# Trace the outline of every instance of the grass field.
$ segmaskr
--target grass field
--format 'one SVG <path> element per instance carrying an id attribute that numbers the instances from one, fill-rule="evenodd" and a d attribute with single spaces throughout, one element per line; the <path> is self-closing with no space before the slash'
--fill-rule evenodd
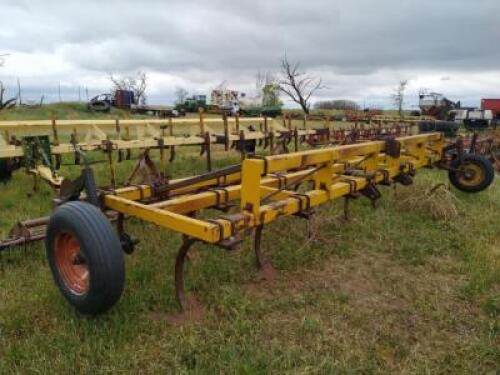
<path id="1" fill-rule="evenodd" d="M 412 187 L 383 188 L 383 197 L 375 210 L 365 199 L 352 202 L 352 220 L 346 224 L 341 218 L 342 204 L 338 202 L 321 207 L 313 220 L 313 237 L 307 240 L 305 222 L 297 218 L 285 218 L 265 228 L 263 245 L 278 273 L 274 282 L 262 280 L 257 272 L 250 237 L 236 253 L 196 244 L 188 265 L 187 287 L 204 306 L 203 321 L 172 326 L 168 317 L 177 311 L 173 287 L 174 258 L 181 236 L 132 219 L 126 227 L 142 241 L 136 252 L 127 258 L 126 290 L 121 300 L 109 313 L 95 318 L 79 317 L 65 302 L 53 283 L 41 244 L 7 252 L 0 257 L 0 373 L 314 373 L 493 373 L 500 368 L 500 186 L 497 181 L 488 191 L 475 195 L 440 189 L 433 196 L 429 191 L 432 186 L 447 182 L 446 173 L 438 171 L 421 171 Z M 15 221 L 50 213 L 52 192 L 46 187 L 30 198 L 31 179 L 19 170 L 8 184 L 0 187 L 0 234 L 5 235 Z M 197 149 L 184 148 L 168 171 L 177 178 L 203 171 L 205 161 L 197 155 Z M 215 150 L 214 156 L 219 167 L 236 162 L 239 155 Z M 118 176 L 124 180 L 131 162 L 119 164 Z M 104 165 L 96 165 L 99 181 L 106 183 L 106 171 Z M 64 167 L 63 174 L 76 176 L 78 167 Z"/>
<path id="2" fill-rule="evenodd" d="M 146 116 L 132 115 L 126 111 L 114 108 L 109 112 L 107 113 L 88 111 L 86 103 L 80 103 L 69 102 L 65 103 L 59 103 L 44 105 L 41 107 L 37 106 L 31 107 L 21 107 L 9 110 L 0 111 L 0 120 L 35 120 L 58 119 L 94 119 L 117 118 L 144 117 Z"/>

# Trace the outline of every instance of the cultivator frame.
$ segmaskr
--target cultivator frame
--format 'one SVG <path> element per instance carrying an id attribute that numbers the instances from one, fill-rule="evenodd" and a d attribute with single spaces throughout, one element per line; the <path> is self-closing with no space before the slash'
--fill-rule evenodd
<path id="1" fill-rule="evenodd" d="M 260 249 L 263 227 L 285 216 L 294 216 L 309 220 L 318 206 L 332 200 L 344 198 L 344 215 L 348 216 L 348 202 L 363 195 L 374 204 L 381 196 L 377 186 L 397 183 L 410 185 L 417 169 L 436 166 L 448 170 L 451 182 L 458 188 L 468 192 L 482 191 L 492 183 L 494 173 L 491 164 L 483 158 L 465 150 L 463 142 L 446 143 L 443 133 L 431 133 L 398 137 L 402 131 L 399 125 L 391 130 L 376 131 L 362 128 L 350 129 L 358 135 L 352 144 L 260 157 L 245 152 L 245 141 L 269 140 L 271 148 L 274 134 L 294 140 L 296 150 L 299 139 L 319 135 L 317 130 L 291 130 L 287 123 L 270 128 L 266 119 L 262 119 L 263 130 L 235 131 L 248 120 L 234 119 L 235 129 L 229 129 L 227 116 L 223 119 L 224 137 L 211 133 L 200 116 L 205 137 L 194 140 L 210 156 L 210 144 L 223 142 L 228 150 L 231 142 L 240 144 L 243 159 L 241 164 L 213 171 L 197 176 L 174 180 L 170 180 L 159 174 L 148 154 L 150 149 L 189 144 L 192 140 L 165 142 L 163 135 L 147 140 L 111 140 L 81 143 L 72 138 L 72 151 L 84 164 L 81 176 L 71 183 L 61 186 L 61 195 L 55 200 L 56 210 L 51 217 L 18 223 L 7 240 L 0 241 L 0 250 L 45 238 L 49 262 L 55 279 L 64 296 L 82 313 L 104 312 L 118 301 L 123 287 L 124 271 L 121 252 L 132 253 L 137 242 L 126 232 L 125 219 L 133 217 L 182 234 L 183 242 L 176 255 L 175 276 L 176 296 L 182 311 L 189 308 L 184 289 L 184 264 L 188 251 L 195 242 L 202 242 L 230 250 L 235 250 L 245 237 L 253 233 L 258 268 L 268 269 L 272 266 Z M 93 172 L 85 152 L 102 148 L 105 141 L 109 151 L 130 149 L 134 145 L 143 150 L 143 159 L 157 177 L 151 183 L 99 189 L 95 186 Z M 42 141 L 35 137 L 21 145 L 11 144 L 9 156 L 24 157 L 32 151 L 39 154 L 50 165 L 46 138 Z M 68 144 L 51 145 L 51 153 L 60 154 L 70 150 Z M 206 218 L 196 217 L 200 210 L 212 215 L 214 209 L 223 213 Z M 93 290 L 91 274 L 99 279 L 100 287 Z M 57 140 L 57 128 L 51 123 L 53 134 Z M 78 218 L 88 224 L 83 231 Z M 97 132 L 95 125 L 88 124 L 91 132 Z M 372 137 L 385 139 L 377 141 L 366 141 Z M 116 222 L 116 233 L 109 222 Z M 332 142 L 330 132 L 325 143 Z M 111 249 L 102 248 L 105 242 Z M 90 246 L 88 240 L 97 240 Z M 109 257 L 104 263 L 102 256 Z"/>
<path id="2" fill-rule="evenodd" d="M 431 167 L 442 160 L 444 141 L 442 134 L 429 134 L 354 145 L 348 145 L 331 148 L 258 158 L 244 159 L 240 171 L 238 165 L 216 175 L 210 174 L 179 181 L 183 186 L 158 189 L 148 186 L 139 186 L 120 189 L 104 194 L 103 206 L 122 215 L 132 216 L 182 234 L 183 242 L 176 257 L 176 295 L 182 310 L 188 307 L 183 284 L 183 269 L 185 258 L 192 244 L 199 241 L 215 245 L 230 250 L 235 249 L 251 231 L 255 230 L 255 252 L 259 268 L 270 267 L 261 250 L 262 228 L 281 217 L 291 215 L 308 219 L 313 215 L 316 207 L 331 200 L 342 198 L 347 200 L 363 195 L 374 201 L 381 197 L 376 185 L 389 185 L 394 182 L 410 184 L 417 168 Z M 195 213 L 200 210 L 211 209 L 225 210 L 235 205 L 239 201 L 239 212 L 221 215 L 211 219 L 197 219 Z M 309 189 L 303 190 L 307 183 Z"/>
<path id="3" fill-rule="evenodd" d="M 301 122 L 301 129 L 296 126 L 289 117 L 280 121 L 263 117 L 251 118 L 230 117 L 224 116 L 220 119 L 206 118 L 201 112 L 199 118 L 187 119 L 115 120 L 55 120 L 33 121 L 0 121 L 0 162 L 7 159 L 7 173 L 24 166 L 27 173 L 35 175 L 35 190 L 39 177 L 55 189 L 59 189 L 64 180 L 57 172 L 61 165 L 63 155 L 74 154 L 75 164 L 80 164 L 80 152 L 101 151 L 106 155 L 103 161 L 109 163 L 110 173 L 110 185 L 116 187 L 115 171 L 117 162 L 131 158 L 131 150 L 160 150 L 160 168 L 164 173 L 167 163 L 167 149 L 170 154 L 168 162 L 174 161 L 177 146 L 200 146 L 207 160 L 207 170 L 211 170 L 211 144 L 223 144 L 226 152 L 234 148 L 239 151 L 242 159 L 248 154 L 254 153 L 257 145 L 269 150 L 269 154 L 289 152 L 291 142 L 296 152 L 300 145 L 305 143 L 312 147 L 322 147 L 335 144 L 349 144 L 377 139 L 390 135 L 395 136 L 410 135 L 412 125 L 408 123 L 385 125 L 353 124 L 349 129 L 335 130 L 330 128 L 330 119 L 326 116 L 322 128 L 312 128 L 305 117 Z"/>

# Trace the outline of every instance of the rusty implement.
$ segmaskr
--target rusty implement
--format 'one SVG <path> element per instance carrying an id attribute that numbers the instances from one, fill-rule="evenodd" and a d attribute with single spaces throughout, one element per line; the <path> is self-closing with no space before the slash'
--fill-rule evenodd
<path id="1" fill-rule="evenodd" d="M 308 124 L 306 117 L 298 124 L 287 118 L 284 124 L 277 120 L 264 117 L 242 118 L 238 117 L 206 118 L 201 112 L 199 118 L 179 119 L 123 120 L 52 120 L 30 121 L 0 121 L 0 181 L 5 182 L 11 177 L 13 171 L 24 166 L 27 173 L 33 175 L 35 191 L 39 179 L 46 182 L 58 191 L 65 180 L 58 173 L 64 155 L 74 155 L 74 164 L 80 164 L 79 151 L 88 152 L 102 152 L 105 157 L 101 161 L 109 164 L 111 186 L 116 187 L 117 183 L 115 176 L 116 164 L 131 157 L 132 150 L 159 150 L 161 162 L 160 171 L 165 174 L 167 160 L 166 151 L 170 154 L 168 161 L 173 162 L 176 154 L 175 149 L 181 146 L 198 146 L 207 160 L 207 170 L 211 170 L 211 155 L 210 148 L 212 144 L 223 144 L 226 151 L 234 149 L 240 152 L 242 158 L 255 153 L 256 146 L 261 146 L 271 154 L 289 153 L 292 144 L 295 152 L 302 143 L 312 147 L 355 143 L 379 139 L 386 136 L 400 136 L 412 134 L 412 122 L 394 123 L 367 123 L 343 124 L 350 129 L 338 130 L 330 129 L 330 122 L 327 118 L 323 123 Z"/>
<path id="2" fill-rule="evenodd" d="M 126 217 L 134 217 L 182 235 L 182 243 L 177 253 L 175 265 L 175 287 L 177 299 L 182 310 L 190 308 L 184 288 L 184 263 L 190 248 L 198 241 L 229 250 L 236 250 L 250 233 L 255 233 L 255 252 L 258 266 L 267 270 L 271 267 L 269 260 L 264 257 L 261 247 L 262 232 L 266 225 L 286 216 L 308 219 L 313 215 L 315 208 L 330 201 L 362 195 L 373 202 L 380 198 L 379 186 L 399 183 L 406 185 L 411 183 L 416 171 L 421 168 L 437 166 L 449 169 L 451 183 L 464 187 L 463 191 L 474 192 L 486 189 L 491 183 L 491 164 L 477 157 L 458 156 L 453 148 L 446 146 L 441 132 L 419 135 L 263 157 L 247 157 L 241 164 L 197 176 L 153 184 L 144 184 L 109 190 L 98 190 L 61 202 L 48 221 L 45 232 L 48 261 L 59 289 L 69 302 L 82 314 L 99 314 L 111 308 L 120 298 L 124 285 L 124 252 L 131 253 L 138 242 L 126 233 L 125 222 Z M 117 225 L 116 231 L 112 226 L 108 214 L 114 213 Z M 86 190 L 92 189 L 92 184 L 86 183 Z M 204 210 L 202 217 L 196 214 Z"/>
<path id="3" fill-rule="evenodd" d="M 30 243 L 41 240 L 45 238 L 45 233 L 46 227 L 49 221 L 49 217 L 44 217 L 40 218 L 17 222 L 14 226 L 6 239 L 0 241 L 0 250 L 16 246 L 25 245 Z"/>

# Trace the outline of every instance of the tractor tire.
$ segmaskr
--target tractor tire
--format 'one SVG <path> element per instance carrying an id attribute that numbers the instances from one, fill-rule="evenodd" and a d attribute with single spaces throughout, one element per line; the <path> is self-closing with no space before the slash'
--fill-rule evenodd
<path id="1" fill-rule="evenodd" d="M 67 203 L 59 207 L 51 217 L 47 228 L 45 245 L 49 265 L 56 284 L 63 295 L 74 308 L 82 314 L 95 315 L 104 312 L 113 306 L 119 299 L 124 289 L 125 275 L 124 256 L 119 238 L 110 222 L 98 208 L 88 203 L 76 201 Z"/>
<path id="2" fill-rule="evenodd" d="M 110 112 L 111 106 L 112 105 L 108 102 L 104 101 L 99 101 L 97 102 L 91 103 L 90 102 L 88 106 L 91 111 L 102 112 L 106 112 L 104 113 Z"/>
<path id="3" fill-rule="evenodd" d="M 487 129 L 489 125 L 488 121 L 484 120 L 464 120 L 464 127 L 469 131 L 479 131 Z"/>
<path id="4" fill-rule="evenodd" d="M 445 137 L 455 137 L 457 133 L 459 128 L 458 124 L 452 121 L 441 121 L 436 123 L 436 131 L 438 131 L 444 133 Z"/>
<path id="5" fill-rule="evenodd" d="M 458 190 L 469 193 L 476 193 L 484 190 L 490 186 L 494 179 L 495 174 L 493 164 L 483 156 L 475 154 L 466 154 L 461 158 L 457 158 L 451 162 L 449 172 L 449 180 Z"/>

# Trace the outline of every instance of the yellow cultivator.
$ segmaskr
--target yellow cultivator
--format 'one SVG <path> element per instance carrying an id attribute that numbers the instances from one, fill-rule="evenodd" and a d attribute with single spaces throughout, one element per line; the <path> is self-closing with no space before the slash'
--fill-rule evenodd
<path id="1" fill-rule="evenodd" d="M 424 167 L 435 167 L 447 169 L 452 183 L 462 191 L 475 192 L 488 188 L 493 179 L 493 168 L 489 161 L 478 155 L 464 153 L 454 145 L 446 144 L 441 132 L 388 139 L 263 157 L 247 156 L 241 164 L 187 178 L 113 189 L 95 189 L 91 167 L 86 166 L 78 183 L 73 183 L 50 218 L 41 222 L 45 230 L 47 255 L 56 283 L 66 299 L 82 313 L 94 314 L 102 312 L 113 306 L 121 296 L 124 285 L 124 251 L 131 254 L 137 242 L 126 233 L 126 218 L 135 217 L 183 235 L 183 241 L 177 255 L 175 269 L 176 295 L 182 309 L 188 308 L 184 291 L 184 261 L 191 245 L 198 241 L 233 250 L 250 234 L 255 235 L 255 251 L 259 267 L 269 267 L 269 263 L 261 253 L 261 231 L 268 224 L 285 216 L 293 215 L 299 218 L 309 219 L 317 206 L 342 198 L 347 203 L 351 199 L 363 196 L 374 202 L 380 197 L 379 186 L 397 184 L 410 185 L 417 170 Z M 0 249 L 30 239 L 21 237 L 28 231 L 19 230 L 17 235 L 0 243 Z M 112 227 L 112 222 L 116 222 L 117 230 Z M 203 210 L 203 216 L 196 215 Z"/>

